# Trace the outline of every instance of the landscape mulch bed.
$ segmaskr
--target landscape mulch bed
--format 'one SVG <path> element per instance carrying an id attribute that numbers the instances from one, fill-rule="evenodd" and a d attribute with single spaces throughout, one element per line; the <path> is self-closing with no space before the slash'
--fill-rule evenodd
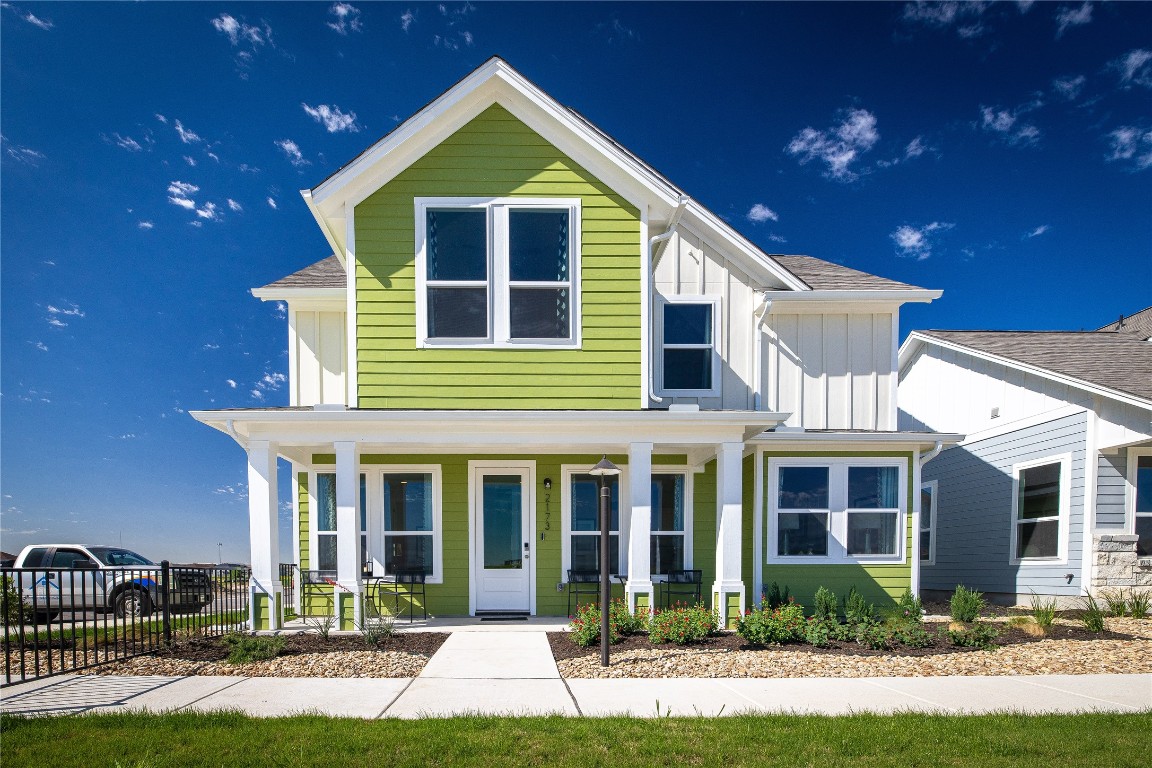
<path id="1" fill-rule="evenodd" d="M 419 632 L 415 633 L 398 633 L 372 647 L 368 646 L 362 636 L 334 635 L 326 639 L 315 633 L 285 634 L 280 636 L 285 640 L 284 648 L 277 658 L 283 659 L 308 654 L 327 654 L 340 652 L 391 651 L 421 655 L 430 657 L 447 639 L 448 633 Z M 222 662 L 226 660 L 230 649 L 220 638 L 197 638 L 176 640 L 170 649 L 160 650 L 154 654 L 156 658 L 201 662 Z"/>

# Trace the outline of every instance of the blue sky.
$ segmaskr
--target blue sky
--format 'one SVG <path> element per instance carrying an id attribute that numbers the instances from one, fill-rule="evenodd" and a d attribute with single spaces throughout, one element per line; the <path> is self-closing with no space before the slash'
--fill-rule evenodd
<path id="1" fill-rule="evenodd" d="M 905 309 L 901 328 L 1093 329 L 1152 302 L 1152 3 L 788 4 L 25 3 L 0 6 L 0 194 L 2 394 L 0 546 L 9 551 L 38 540 L 122 543 L 156 559 L 205 560 L 248 560 L 244 456 L 231 440 L 193 421 L 186 410 L 287 404 L 286 322 L 281 310 L 246 293 L 327 255 L 325 243 L 297 191 L 314 185 L 492 55 L 500 55 L 560 101 L 575 108 L 770 252 L 808 254 L 946 293 L 940 302 Z"/>

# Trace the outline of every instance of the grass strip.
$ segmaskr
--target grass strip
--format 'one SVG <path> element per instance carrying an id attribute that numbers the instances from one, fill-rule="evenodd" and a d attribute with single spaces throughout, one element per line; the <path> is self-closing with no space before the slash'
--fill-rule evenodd
<path id="1" fill-rule="evenodd" d="M 29 766 L 121 766 L 125 768 L 164 768 L 168 766 L 420 766 L 550 766 L 584 768 L 591 766 L 828 766 L 928 768 L 971 765 L 1051 768 L 1055 766 L 1147 766 L 1147 735 L 1152 732 L 1152 713 L 1122 714 L 945 716 L 920 714 L 828 716 L 746 715 L 718 718 L 655 718 L 648 718 L 480 717 L 368 721 L 310 716 L 262 720 L 235 713 L 118 714 L 28 718 L 4 717 L 0 756 L 6 768 Z"/>

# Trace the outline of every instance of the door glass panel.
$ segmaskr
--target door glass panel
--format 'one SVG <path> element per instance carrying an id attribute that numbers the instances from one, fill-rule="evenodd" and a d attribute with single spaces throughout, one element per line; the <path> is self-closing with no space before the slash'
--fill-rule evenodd
<path id="1" fill-rule="evenodd" d="M 524 540 L 522 530 L 522 481 L 520 475 L 488 475 L 483 478 L 482 503 L 483 515 L 484 569 L 522 569 L 522 561 Z"/>

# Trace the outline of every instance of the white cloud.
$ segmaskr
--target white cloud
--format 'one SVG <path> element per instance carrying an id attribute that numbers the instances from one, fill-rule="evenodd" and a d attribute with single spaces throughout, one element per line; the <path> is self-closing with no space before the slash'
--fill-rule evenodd
<path id="1" fill-rule="evenodd" d="M 1075 100 L 1080 94 L 1086 82 L 1086 77 L 1082 75 L 1073 77 L 1057 78 L 1052 81 L 1052 88 L 1055 93 L 1068 100 Z"/>
<path id="2" fill-rule="evenodd" d="M 173 204 L 189 210 L 195 210 L 196 206 L 195 202 L 189 199 L 177 196 L 170 195 L 168 198 L 169 202 Z"/>
<path id="3" fill-rule="evenodd" d="M 309 165 L 311 162 L 304 158 L 298 145 L 293 141 L 289 139 L 285 139 L 274 142 L 286 155 L 292 165 L 297 166 Z"/>
<path id="4" fill-rule="evenodd" d="M 196 167 L 197 163 L 195 159 L 186 155 L 182 157 L 186 163 L 191 167 Z"/>
<path id="5" fill-rule="evenodd" d="M 329 14 L 337 17 L 335 22 L 327 22 L 327 26 L 342 35 L 347 35 L 349 31 L 362 32 L 361 11 L 348 3 L 342 2 L 336 2 L 329 9 Z"/>
<path id="6" fill-rule="evenodd" d="M 250 396 L 255 399 L 259 400 L 263 400 L 264 396 L 262 392 L 258 389 L 252 389 L 250 392 Z"/>
<path id="7" fill-rule="evenodd" d="M 32 342 L 28 342 L 33 345 L 37 349 L 41 351 L 47 352 L 49 348 L 41 341 Z"/>
<path id="8" fill-rule="evenodd" d="M 150 230 L 154 228 L 153 222 L 144 220 L 138 222 L 138 228 L 144 230 Z"/>
<path id="9" fill-rule="evenodd" d="M 193 194 L 199 191 L 199 187 L 193 184 L 179 181 L 171 181 L 167 190 L 170 194 L 185 197 Z"/>
<path id="10" fill-rule="evenodd" d="M 1040 131 L 1036 126 L 1019 122 L 1018 111 L 1013 111 L 982 106 L 980 128 L 985 131 L 1001 135 L 1009 144 L 1022 144 L 1027 145 L 1036 143 L 1040 137 Z"/>
<path id="11" fill-rule="evenodd" d="M 905 148 L 904 160 L 916 158 L 920 156 L 930 149 L 924 143 L 921 137 L 917 135 Z"/>
<path id="12" fill-rule="evenodd" d="M 266 22 L 262 27 L 253 26 L 238 20 L 227 13 L 223 13 L 210 22 L 216 30 L 226 35 L 233 46 L 247 43 L 254 47 L 271 43 L 271 30 Z"/>
<path id="13" fill-rule="evenodd" d="M 227 203 L 230 210 L 234 212 L 242 212 L 243 208 L 241 204 L 232 198 L 228 198 Z"/>
<path id="14" fill-rule="evenodd" d="M 22 20 L 42 30 L 47 31 L 53 29 L 54 24 L 51 20 L 35 16 L 32 12 L 25 11 L 9 3 L 0 3 L 0 7 L 9 10 Z"/>
<path id="15" fill-rule="evenodd" d="M 1071 27 L 1085 25 L 1092 21 L 1092 4 L 1086 1 L 1078 8 L 1065 7 L 1060 9 L 1056 15 L 1056 19 L 1058 28 L 1056 34 L 1057 38 L 1061 37 L 1066 30 Z"/>
<path id="16" fill-rule="evenodd" d="M 175 129 L 183 143 L 188 144 L 200 142 L 201 137 L 194 132 L 185 128 L 180 120 L 176 120 L 174 124 Z"/>
<path id="17" fill-rule="evenodd" d="M 279 209 L 277 203 L 275 199 L 271 197 L 267 197 L 266 202 L 271 209 L 275 210 Z"/>
<path id="18" fill-rule="evenodd" d="M 769 234 L 768 239 L 773 242 L 782 243 L 787 242 L 787 238 L 781 235 L 777 234 Z"/>
<path id="19" fill-rule="evenodd" d="M 237 382 L 234 380 L 230 379 L 226 379 L 226 383 L 233 389 L 237 388 Z"/>
<path id="20" fill-rule="evenodd" d="M 746 218 L 753 223 L 762 223 L 766 221 L 779 221 L 778 214 L 766 206 L 760 203 L 755 203 L 746 214 Z"/>
<path id="21" fill-rule="evenodd" d="M 1017 0 L 1017 7 L 1021 14 L 1027 13 L 1031 8 L 1035 0 Z"/>
<path id="22" fill-rule="evenodd" d="M 931 236 L 935 233 L 951 229 L 955 224 L 942 222 L 933 222 L 927 225 L 919 227 L 908 225 L 902 225 L 889 235 L 898 248 L 898 255 L 923 260 L 931 256 L 933 244 Z"/>
<path id="23" fill-rule="evenodd" d="M 130 136 L 123 136 L 115 132 L 109 140 L 117 146 L 129 151 L 137 152 L 142 150 L 142 146 Z"/>
<path id="24" fill-rule="evenodd" d="M 206 155 L 210 158 L 219 163 L 220 161 L 219 157 L 214 153 L 210 152 L 206 152 Z"/>
<path id="25" fill-rule="evenodd" d="M 206 351 L 212 351 L 220 349 L 220 345 L 210 342 L 203 344 L 202 349 Z"/>
<path id="26" fill-rule="evenodd" d="M 1130 83 L 1135 83 L 1152 89 L 1152 50 L 1142 49 L 1135 49 L 1110 63 L 1110 67 L 1119 71 L 1122 84 L 1126 86 Z"/>
<path id="27" fill-rule="evenodd" d="M 904 5 L 902 19 L 906 23 L 922 25 L 937 29 L 946 29 L 957 24 L 957 34 L 965 39 L 977 36 L 985 30 L 979 20 L 988 7 L 988 2 L 949 0 L 942 2 L 930 2 L 926 0 L 917 0 Z M 960 21 L 973 20 L 969 23 L 961 25 Z"/>
<path id="28" fill-rule="evenodd" d="M 354 112 L 343 113 L 336 104 L 331 106 L 322 104 L 314 107 L 302 102 L 301 106 L 306 113 L 319 123 L 322 123 L 329 133 L 335 133 L 344 131 L 357 132 L 362 128 L 356 122 L 357 118 Z"/>
<path id="29" fill-rule="evenodd" d="M 854 181 L 858 176 L 850 167 L 862 153 L 869 151 L 879 139 L 876 116 L 864 109 L 848 110 L 839 124 L 823 131 L 808 127 L 795 136 L 786 148 L 788 153 L 799 158 L 801 165 L 813 160 L 817 160 L 827 165 L 824 176 L 841 181 Z"/>
<path id="30" fill-rule="evenodd" d="M 38 167 L 38 161 L 45 159 L 45 154 L 27 147 L 16 144 L 12 144 L 6 137 L 0 134 L 0 145 L 3 145 L 5 155 L 21 163 L 34 167 Z"/>
<path id="31" fill-rule="evenodd" d="M 1111 132 L 1107 137 L 1111 142 L 1111 152 L 1104 158 L 1109 162 L 1122 162 L 1131 166 L 1131 170 L 1140 171 L 1152 167 L 1152 130 L 1129 126 L 1123 126 Z"/>
<path id="32" fill-rule="evenodd" d="M 1025 238 L 1028 239 L 1032 238 L 1037 237 L 1044 234 L 1050 230 L 1050 226 L 1045 224 L 1037 227 L 1033 230 L 1026 234 Z"/>
<path id="33" fill-rule="evenodd" d="M 77 305 L 71 302 L 67 302 L 67 307 L 62 306 L 48 305 L 46 308 L 47 314 L 46 321 L 50 326 L 58 328 L 64 328 L 70 324 L 62 318 L 82 318 L 86 316 L 84 311 L 80 309 Z"/>
<path id="34" fill-rule="evenodd" d="M 400 17 L 401 28 L 404 32 L 408 32 L 410 27 L 414 22 L 416 18 L 416 14 L 411 9 L 407 9 Z"/>
<path id="35" fill-rule="evenodd" d="M 168 123 L 167 117 L 159 113 L 155 113 L 154 115 L 156 119 L 160 122 L 164 124 Z"/>
<path id="36" fill-rule="evenodd" d="M 195 211 L 198 217 L 210 221 L 220 221 L 221 217 L 219 213 L 218 207 L 215 203 L 207 202 L 199 208 L 195 209 Z"/>

